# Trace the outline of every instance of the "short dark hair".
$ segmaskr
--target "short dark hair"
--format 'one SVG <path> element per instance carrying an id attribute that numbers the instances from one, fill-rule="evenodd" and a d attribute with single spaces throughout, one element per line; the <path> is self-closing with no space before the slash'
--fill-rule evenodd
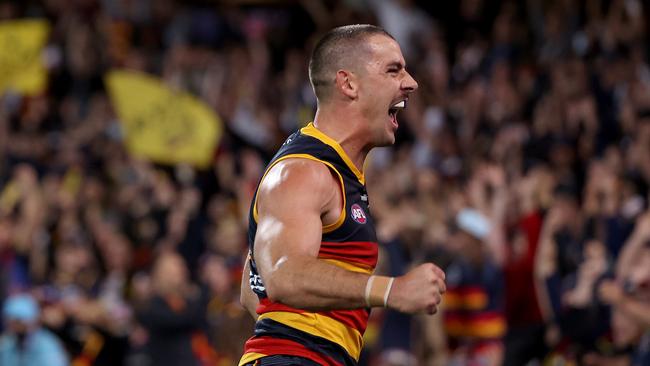
<path id="1" fill-rule="evenodd" d="M 383 35 L 393 39 L 395 38 L 383 29 L 383 28 L 367 24 L 357 24 L 338 27 L 331 30 L 322 37 L 317 43 L 312 53 L 309 64 L 309 78 L 317 98 L 319 101 L 326 98 L 329 93 L 328 87 L 333 84 L 336 71 L 345 67 L 350 67 L 350 62 L 358 58 L 358 51 L 364 49 L 360 46 L 360 42 L 365 40 L 372 35 Z"/>

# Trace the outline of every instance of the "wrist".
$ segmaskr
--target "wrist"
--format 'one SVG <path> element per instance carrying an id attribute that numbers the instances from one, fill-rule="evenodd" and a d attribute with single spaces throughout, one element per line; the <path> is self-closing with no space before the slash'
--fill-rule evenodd
<path id="1" fill-rule="evenodd" d="M 395 278 L 391 277 L 372 275 L 369 278 L 366 284 L 364 299 L 367 307 L 387 307 L 388 298 Z"/>

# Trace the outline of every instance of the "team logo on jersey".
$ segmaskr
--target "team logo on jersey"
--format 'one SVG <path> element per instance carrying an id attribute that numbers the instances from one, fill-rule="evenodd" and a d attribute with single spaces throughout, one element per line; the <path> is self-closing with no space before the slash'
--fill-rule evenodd
<path id="1" fill-rule="evenodd" d="M 256 292 L 265 292 L 265 287 L 260 276 L 251 272 L 249 274 L 249 283 L 252 290 Z"/>
<path id="2" fill-rule="evenodd" d="M 364 224 L 367 222 L 367 218 L 365 213 L 361 206 L 360 205 L 355 203 L 351 207 L 351 216 L 353 220 L 360 224 Z"/>

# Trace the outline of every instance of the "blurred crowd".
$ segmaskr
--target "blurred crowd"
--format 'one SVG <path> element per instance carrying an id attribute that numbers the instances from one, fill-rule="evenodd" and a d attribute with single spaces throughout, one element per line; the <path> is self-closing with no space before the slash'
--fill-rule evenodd
<path id="1" fill-rule="evenodd" d="M 533 0 L 521 1 L 465 0 L 445 2 L 402 0 L 231 0 L 227 1 L 123 0 L 0 1 L 0 21 L 33 17 L 47 19 L 52 29 L 43 55 L 48 71 L 48 90 L 33 97 L 6 90 L 0 97 L 0 302 L 2 306 L 0 365 L 16 365 L 21 356 L 30 365 L 235 365 L 254 322 L 239 304 L 240 275 L 247 252 L 247 214 L 252 194 L 267 162 L 286 136 L 312 119 L 316 102 L 307 79 L 308 55 L 316 39 L 332 26 L 368 22 L 384 27 L 400 42 L 410 71 L 421 86 L 400 116 L 396 147 L 373 150 L 365 170 L 381 246 L 379 272 L 398 275 L 427 260 L 446 270 L 448 291 L 438 316 L 411 316 L 374 309 L 366 336 L 361 365 L 649 365 L 650 361 L 650 79 L 648 43 L 650 8 L 640 0 Z M 162 77 L 169 85 L 193 93 L 220 115 L 225 130 L 210 169 L 198 170 L 189 165 L 164 166 L 131 157 L 123 144 L 123 130 L 107 95 L 103 75 L 115 67 L 137 70 Z"/>

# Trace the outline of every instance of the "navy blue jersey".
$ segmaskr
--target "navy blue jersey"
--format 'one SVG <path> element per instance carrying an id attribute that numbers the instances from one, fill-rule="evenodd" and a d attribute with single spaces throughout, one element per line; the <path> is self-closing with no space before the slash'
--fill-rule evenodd
<path id="1" fill-rule="evenodd" d="M 250 257 L 250 284 L 260 301 L 257 311 L 259 317 L 255 327 L 255 335 L 246 342 L 245 349 L 240 365 L 268 355 L 280 354 L 305 357 L 321 364 L 342 365 L 356 365 L 362 348 L 362 337 L 367 325 L 369 309 L 342 310 L 314 312 L 294 308 L 269 300 L 265 291 L 264 280 L 258 273 L 254 257 Z M 343 206 L 337 222 L 323 227 L 321 244 L 318 258 L 347 270 L 371 274 L 377 263 L 378 247 L 374 223 L 370 215 L 364 175 L 358 170 L 338 143 L 310 124 L 289 137 L 268 165 L 262 179 L 274 165 L 283 160 L 293 158 L 309 159 L 323 163 L 338 177 L 342 190 Z M 256 192 L 249 213 L 248 243 L 252 254 L 257 230 Z"/>

